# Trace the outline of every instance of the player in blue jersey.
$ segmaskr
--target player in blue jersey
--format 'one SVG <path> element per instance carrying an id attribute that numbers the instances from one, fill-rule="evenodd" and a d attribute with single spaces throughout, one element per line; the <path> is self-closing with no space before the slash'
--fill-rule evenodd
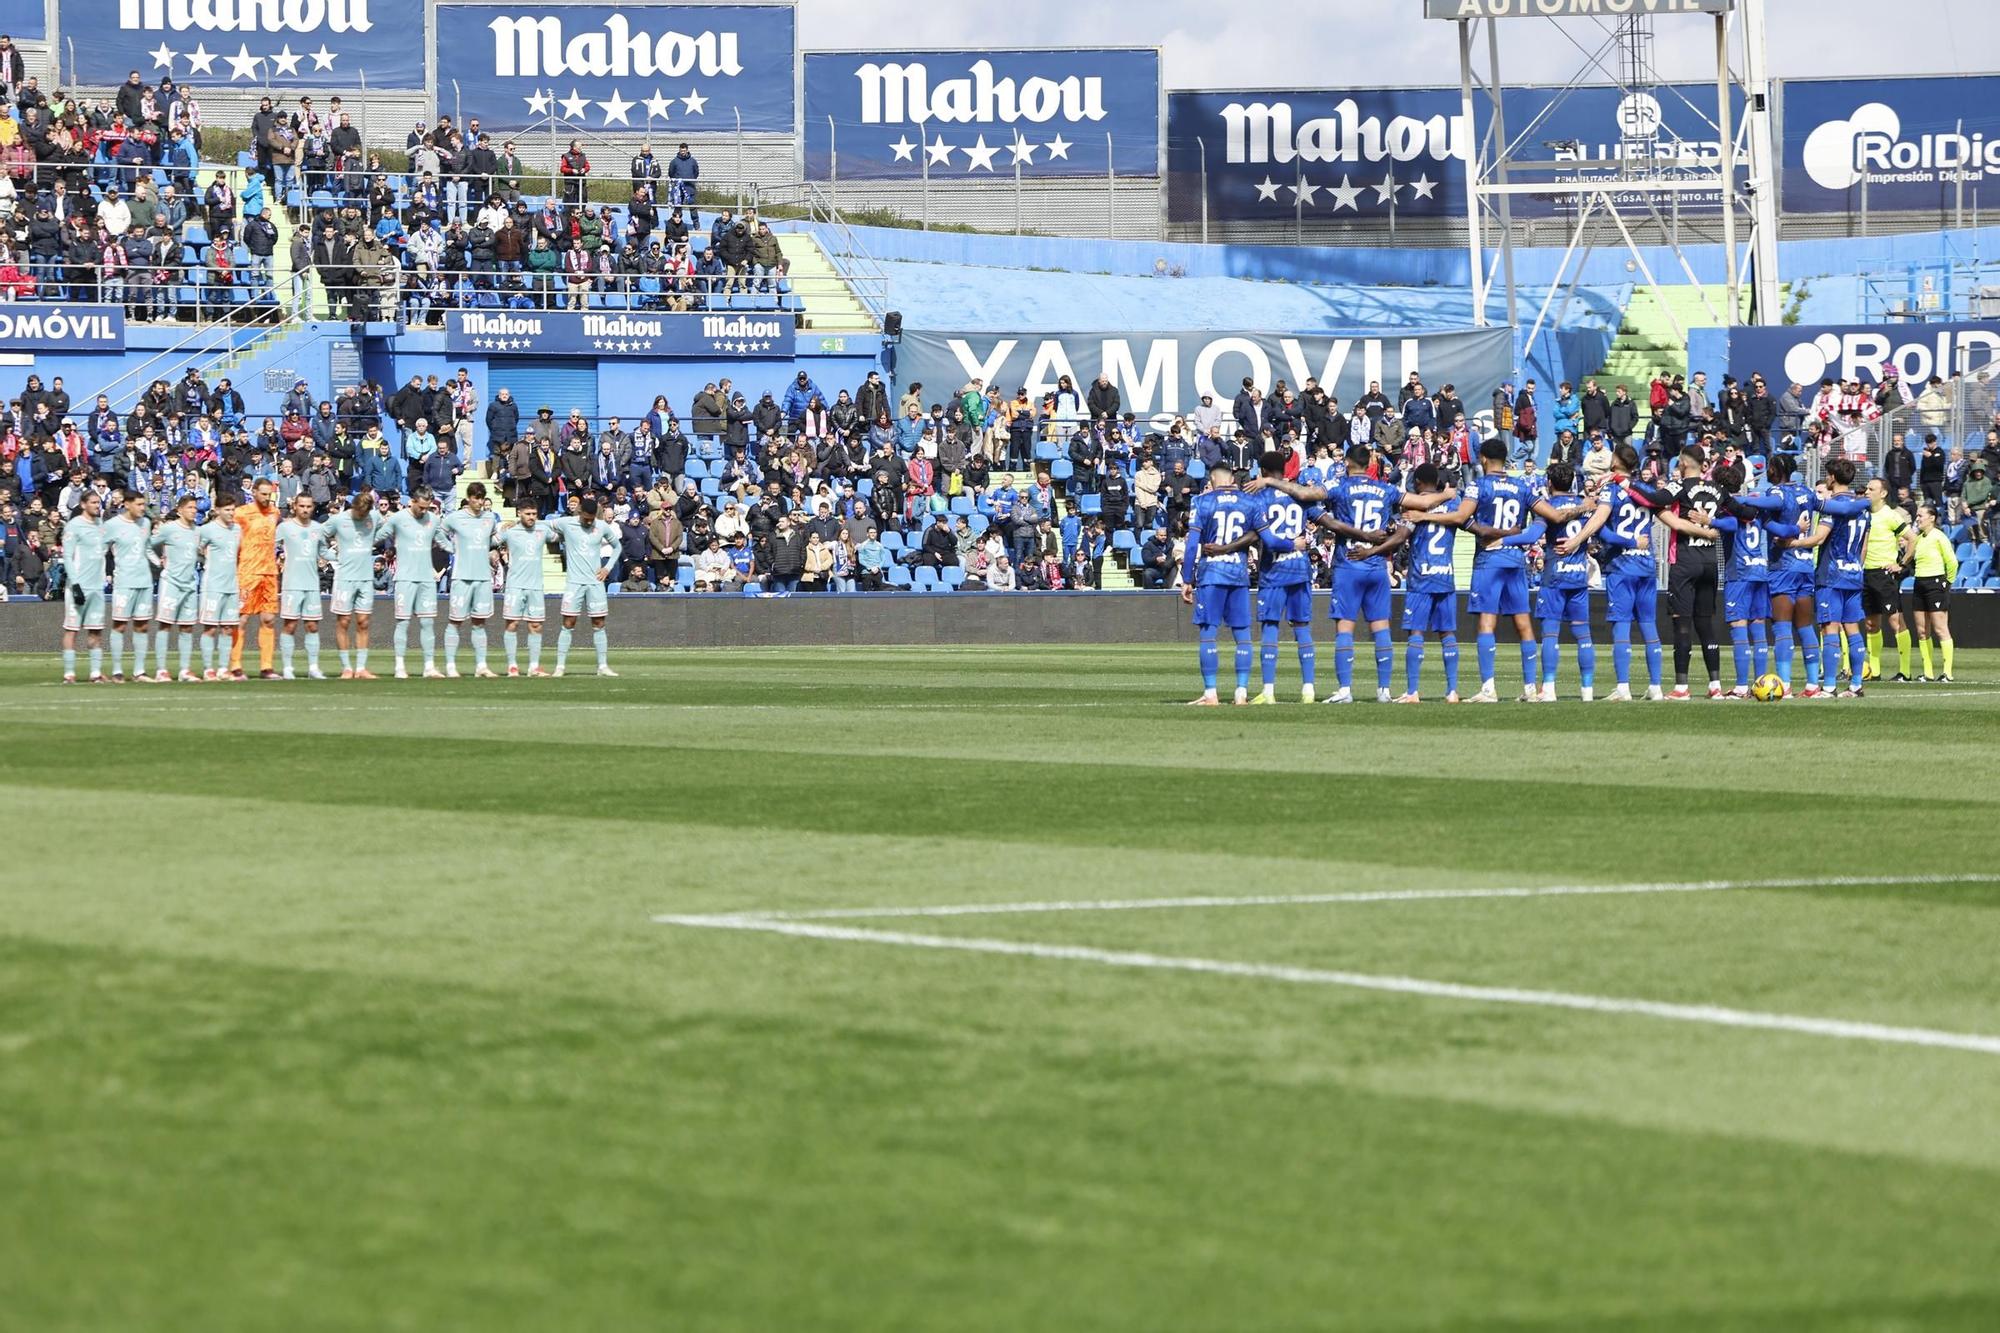
<path id="1" fill-rule="evenodd" d="M 1407 635 L 1405 658 L 1406 691 L 1396 702 L 1413 705 L 1421 702 L 1420 684 L 1427 635 L 1437 635 L 1441 650 L 1446 687 L 1445 702 L 1460 703 L 1458 687 L 1459 666 L 1455 554 L 1460 526 L 1455 510 L 1434 510 L 1416 516 L 1406 535 L 1411 548 L 1405 591 L 1404 628 Z M 1411 473 L 1411 488 L 1419 495 L 1439 494 L 1443 488 L 1438 468 L 1427 462 Z"/>
<path id="2" fill-rule="evenodd" d="M 1390 635 L 1390 587 L 1387 561 L 1380 555 L 1364 556 L 1360 553 L 1385 542 L 1394 532 L 1396 517 L 1402 511 L 1429 512 L 1453 498 L 1446 491 L 1427 496 L 1406 494 L 1396 485 L 1367 475 L 1372 453 L 1366 446 L 1356 445 L 1346 450 L 1344 475 L 1313 487 L 1287 482 L 1270 472 L 1251 485 L 1253 490 L 1266 487 L 1289 495 L 1302 504 L 1327 506 L 1311 520 L 1342 538 L 1329 613 L 1335 623 L 1337 689 L 1327 703 L 1351 703 L 1356 624 L 1366 623 L 1374 640 L 1378 702 L 1390 702 L 1393 647 Z"/>
<path id="3" fill-rule="evenodd" d="M 1313 572 L 1307 523 L 1319 514 L 1316 506 L 1310 509 L 1285 494 L 1274 492 L 1262 498 L 1262 516 L 1256 530 L 1263 557 L 1259 577 L 1257 611 L 1260 633 L 1261 692 L 1251 701 L 1257 705 L 1274 705 L 1276 671 L 1282 622 L 1291 623 L 1301 671 L 1301 703 L 1315 702 L 1316 648 L 1311 629 Z M 1259 465 L 1264 476 L 1282 476 L 1287 455 L 1276 451 L 1264 454 Z"/>
<path id="4" fill-rule="evenodd" d="M 1582 512 L 1559 509 L 1544 498 L 1534 482 L 1508 474 L 1508 445 L 1501 439 L 1485 440 L 1480 449 L 1481 475 L 1460 501 L 1457 518 L 1479 541 L 1474 560 L 1470 608 L 1479 617 L 1478 650 L 1482 687 L 1470 702 L 1490 704 L 1499 702 L 1494 672 L 1497 653 L 1496 627 L 1501 616 L 1512 618 L 1519 642 L 1524 681 L 1520 702 L 1540 702 L 1540 653 L 1528 599 L 1526 546 L 1505 540 L 1523 533 L 1537 515 L 1548 523 L 1565 523 Z"/>
<path id="5" fill-rule="evenodd" d="M 1589 522 L 1589 509 L 1579 509 L 1582 500 L 1576 493 L 1576 475 L 1574 465 L 1556 461 L 1547 467 L 1548 503 L 1573 514 L 1570 518 L 1548 529 L 1551 540 L 1545 555 L 1543 575 L 1538 597 L 1537 616 L 1540 622 L 1541 702 L 1555 702 L 1562 630 L 1567 624 L 1575 642 L 1581 702 L 1594 701 L 1595 651 L 1590 622 L 1590 597 L 1591 566 L 1587 552 L 1581 549 L 1563 555 L 1562 545 L 1577 537 Z"/>
<path id="6" fill-rule="evenodd" d="M 1822 549 L 1821 615 L 1829 629 L 1845 633 L 1848 650 L 1849 681 L 1839 698 L 1862 698 L 1866 653 L 1862 591 L 1865 579 L 1863 560 L 1872 505 L 1867 497 L 1851 493 L 1856 468 L 1851 460 L 1835 459 L 1826 464 L 1827 497 L 1816 499 L 1815 510 L 1831 519 L 1831 529 Z M 1823 683 L 1835 679 L 1837 665 L 1834 638 L 1830 633 L 1823 639 L 1821 673 Z"/>
<path id="7" fill-rule="evenodd" d="M 1775 455 L 1767 463 L 1767 477 L 1772 484 L 1766 494 L 1780 503 L 1773 516 L 1776 521 L 1799 531 L 1797 537 L 1775 540 L 1769 582 L 1775 671 L 1790 692 L 1793 681 L 1794 653 L 1799 653 L 1805 683 L 1802 697 L 1816 697 L 1820 691 L 1820 655 L 1816 617 L 1816 548 L 1829 535 L 1826 525 L 1815 526 L 1815 496 L 1812 489 L 1796 481 L 1797 461 L 1790 455 Z"/>
<path id="8" fill-rule="evenodd" d="M 1770 661 L 1769 628 L 1771 564 L 1774 540 L 1798 537 L 1799 529 L 1781 521 L 1782 499 L 1771 494 L 1740 494 L 1744 474 L 1740 465 L 1730 463 L 1717 471 L 1715 481 L 1725 493 L 1724 503 L 1707 524 L 1722 536 L 1727 546 L 1723 583 L 1724 616 L 1731 633 L 1733 687 L 1726 698 L 1737 700 L 1749 699 L 1751 682 L 1768 673 Z"/>
<path id="9" fill-rule="evenodd" d="M 1217 706 L 1218 630 L 1226 624 L 1235 640 L 1236 705 L 1247 704 L 1251 658 L 1249 580 L 1246 538 L 1252 537 L 1262 516 L 1257 502 L 1238 487 L 1232 468 L 1219 464 L 1208 471 L 1208 489 L 1193 500 L 1181 571 L 1181 601 L 1193 608 L 1193 622 L 1200 634 L 1199 658 L 1205 693 L 1191 703 L 1197 706 Z M 1204 548 L 1216 548 L 1213 556 Z"/>
<path id="10" fill-rule="evenodd" d="M 127 630 L 131 633 L 134 656 L 133 683 L 151 683 L 146 671 L 148 626 L 154 615 L 154 581 L 148 546 L 153 525 L 146 516 L 147 499 L 139 490 L 122 491 L 118 511 L 104 523 L 105 541 L 112 565 L 109 643 L 113 683 L 124 683 L 123 650 Z"/>
<path id="11" fill-rule="evenodd" d="M 456 660 L 461 624 L 470 619 L 476 678 L 498 678 L 487 666 L 487 623 L 494 611 L 493 580 L 493 538 L 498 526 L 498 517 L 489 511 L 485 484 L 475 481 L 467 487 L 465 505 L 445 518 L 442 531 L 453 553 L 449 609 L 444 655 L 446 677 L 459 678 Z"/>
<path id="12" fill-rule="evenodd" d="M 1649 679 L 1648 700 L 1658 701 L 1664 697 L 1661 685 L 1662 652 L 1658 631 L 1658 598 L 1657 569 L 1651 547 L 1653 511 L 1633 495 L 1631 477 L 1639 465 L 1638 453 L 1628 444 L 1613 449 L 1614 467 L 1600 493 L 1596 509 L 1581 531 L 1557 544 L 1559 557 L 1575 556 L 1595 538 L 1601 547 L 1599 559 L 1607 595 L 1607 618 L 1613 631 L 1613 657 L 1617 686 L 1605 701 L 1630 703 L 1631 636 L 1636 625 L 1643 641 Z"/>

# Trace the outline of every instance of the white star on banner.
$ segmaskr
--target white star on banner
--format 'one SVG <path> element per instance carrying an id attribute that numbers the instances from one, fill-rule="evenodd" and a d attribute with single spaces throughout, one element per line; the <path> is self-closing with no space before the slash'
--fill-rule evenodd
<path id="1" fill-rule="evenodd" d="M 538 90 L 532 95 L 524 98 L 531 115 L 538 116 L 545 114 L 554 99 Z"/>
<path id="2" fill-rule="evenodd" d="M 286 43 L 279 52 L 270 57 L 274 74 L 297 74 L 299 62 L 305 58 L 305 53 L 293 54 Z"/>
<path id="3" fill-rule="evenodd" d="M 1278 192 L 1281 187 L 1270 178 L 1268 174 L 1256 187 L 1258 194 L 1258 202 L 1276 202 Z"/>
<path id="4" fill-rule="evenodd" d="M 894 152 L 894 161 L 914 161 L 913 155 L 916 145 L 911 142 L 905 134 L 901 139 L 889 145 Z"/>
<path id="5" fill-rule="evenodd" d="M 331 70 L 337 53 L 330 51 L 323 42 L 322 45 L 317 51 L 310 53 L 315 70 Z"/>
<path id="6" fill-rule="evenodd" d="M 1429 179 L 1427 174 L 1422 174 L 1411 185 L 1414 198 L 1432 198 L 1437 184 Z"/>
<path id="7" fill-rule="evenodd" d="M 568 98 L 558 99 L 566 118 L 574 121 L 579 120 L 585 115 L 589 105 L 589 100 L 581 96 L 573 86 Z"/>
<path id="8" fill-rule="evenodd" d="M 1070 142 L 1064 140 L 1059 133 L 1054 140 L 1048 142 L 1046 146 L 1051 161 L 1059 158 L 1067 160 L 1069 149 L 1074 145 Z"/>
<path id="9" fill-rule="evenodd" d="M 955 147 L 947 143 L 940 134 L 936 140 L 926 146 L 927 162 L 932 165 L 950 165 L 951 154 L 955 151 Z"/>
<path id="10" fill-rule="evenodd" d="M 607 128 L 614 122 L 629 126 L 629 113 L 635 103 L 626 101 L 619 90 L 614 89 L 613 98 L 608 100 L 600 100 L 595 104 L 604 112 L 604 124 Z"/>
<path id="11" fill-rule="evenodd" d="M 1315 205 L 1315 195 L 1321 187 L 1315 186 L 1301 175 L 1296 184 L 1287 186 L 1294 194 L 1295 200 L 1306 205 Z"/>
<path id="12" fill-rule="evenodd" d="M 518 338 L 513 340 L 511 345 L 517 349 L 528 349 L 532 344 L 530 340 L 525 338 Z"/>
<path id="13" fill-rule="evenodd" d="M 1376 203 L 1389 203 L 1395 200 L 1400 187 L 1395 181 L 1392 173 L 1386 174 L 1381 183 L 1372 186 L 1377 196 Z"/>
<path id="14" fill-rule="evenodd" d="M 1362 187 L 1352 186 L 1350 176 L 1344 175 L 1340 185 L 1327 187 L 1334 198 L 1331 208 L 1336 211 L 1343 207 L 1358 211 L 1358 202 Z"/>
<path id="15" fill-rule="evenodd" d="M 705 114 L 705 107 L 708 99 L 702 96 L 697 89 L 691 89 L 688 95 L 680 99 L 687 114 Z"/>
<path id="16" fill-rule="evenodd" d="M 222 57 L 231 67 L 230 81 L 241 79 L 249 80 L 256 78 L 257 68 L 263 61 L 263 57 L 251 55 L 247 49 L 247 44 L 240 44 L 238 54 Z"/>
<path id="17" fill-rule="evenodd" d="M 672 99 L 662 95 L 656 87 L 650 97 L 644 100 L 643 105 L 647 108 L 648 119 L 669 119 Z"/>
<path id="18" fill-rule="evenodd" d="M 213 63 L 219 57 L 206 51 L 205 44 L 199 43 L 188 55 L 190 73 L 213 74 Z"/>
<path id="19" fill-rule="evenodd" d="M 164 67 L 171 70 L 175 54 L 163 40 L 161 47 L 149 53 L 153 58 L 155 69 Z"/>
<path id="20" fill-rule="evenodd" d="M 966 149 L 969 160 L 967 170 L 982 169 L 990 173 L 994 170 L 993 157 L 1000 149 L 999 145 L 988 147 L 981 133 L 974 145 Z"/>
<path id="21" fill-rule="evenodd" d="M 1013 142 L 1007 146 L 1013 155 L 1014 164 L 1034 165 L 1034 154 L 1037 150 L 1037 146 L 1025 139 L 1017 129 Z"/>

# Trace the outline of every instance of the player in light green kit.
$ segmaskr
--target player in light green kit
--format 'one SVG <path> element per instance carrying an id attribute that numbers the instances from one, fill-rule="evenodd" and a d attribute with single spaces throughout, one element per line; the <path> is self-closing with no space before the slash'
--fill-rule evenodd
<path id="1" fill-rule="evenodd" d="M 200 581 L 197 516 L 199 500 L 192 494 L 182 494 L 175 503 L 173 517 L 155 528 L 148 547 L 162 554 L 155 643 L 158 672 L 154 680 L 165 683 L 170 680 L 167 651 L 170 628 L 178 630 L 179 681 L 191 683 L 201 680 L 190 670 L 194 641 L 198 638 Z"/>
<path id="2" fill-rule="evenodd" d="M 302 622 L 306 631 L 307 677 L 314 680 L 326 679 L 319 666 L 322 607 L 319 570 L 326 539 L 324 526 L 314 520 L 314 502 L 302 493 L 292 500 L 291 514 L 276 527 L 276 544 L 281 563 L 280 599 L 282 678 L 296 680 L 294 665 L 298 631 Z"/>
<path id="3" fill-rule="evenodd" d="M 383 534 L 394 544 L 394 593 L 396 624 L 394 633 L 395 679 L 409 679 L 405 664 L 410 619 L 419 619 L 424 677 L 442 679 L 444 674 L 435 667 L 437 595 L 437 578 L 431 555 L 440 528 L 431 491 L 420 487 L 412 496 L 410 508 L 384 517 Z"/>
<path id="4" fill-rule="evenodd" d="M 487 492 L 483 483 L 473 482 L 466 488 L 465 505 L 447 517 L 442 524 L 454 557 L 445 643 L 445 673 L 448 678 L 459 678 L 456 661 L 461 623 L 470 619 L 476 678 L 498 678 L 487 666 L 488 644 L 487 623 L 494 611 L 492 543 L 499 519 L 488 508 Z"/>
<path id="5" fill-rule="evenodd" d="M 326 536 L 336 550 L 332 597 L 336 642 L 341 659 L 341 679 L 377 679 L 367 668 L 371 616 L 375 593 L 373 575 L 374 551 L 383 534 L 383 522 L 376 509 L 376 496 L 366 487 L 357 493 L 348 509 L 326 523 Z"/>
<path id="6" fill-rule="evenodd" d="M 543 560 L 548 544 L 548 529 L 538 525 L 539 508 L 531 499 L 516 507 L 517 521 L 500 525 L 493 536 L 493 545 L 502 553 L 506 566 L 504 593 L 505 641 L 509 678 L 520 677 L 517 642 L 519 626 L 525 622 L 528 628 L 528 676 L 538 678 L 546 676 L 540 665 L 546 600 Z"/>
<path id="7" fill-rule="evenodd" d="M 102 517 L 103 499 L 94 491 L 85 491 L 79 512 L 65 523 L 61 541 L 61 550 L 67 583 L 63 627 L 63 683 L 72 685 L 76 679 L 76 636 L 80 631 L 87 636 L 90 683 L 102 683 L 103 633 L 106 621 L 107 544 Z"/>
<path id="8" fill-rule="evenodd" d="M 566 569 L 566 585 L 561 608 L 562 626 L 557 643 L 556 677 L 564 676 L 573 630 L 580 613 L 588 616 L 592 623 L 598 676 L 616 677 L 609 665 L 606 625 L 608 606 L 606 582 L 612 566 L 604 557 L 616 561 L 620 545 L 610 526 L 598 522 L 598 502 L 594 496 L 583 497 L 578 514 L 553 520 L 548 526 L 548 541 L 562 545 Z"/>
<path id="9" fill-rule="evenodd" d="M 125 636 L 129 629 L 133 642 L 134 683 L 146 683 L 147 627 L 154 617 L 154 584 L 148 546 L 152 525 L 146 516 L 147 502 L 143 493 L 127 489 L 121 493 L 120 511 L 104 523 L 104 536 L 112 561 L 112 572 L 110 653 L 113 683 L 124 683 L 123 654 Z"/>
<path id="10" fill-rule="evenodd" d="M 240 670 L 232 677 L 229 667 L 230 654 L 240 620 L 240 591 L 238 581 L 238 561 L 243 535 L 236 522 L 234 505 L 220 500 L 211 506 L 209 521 L 198 530 L 197 548 L 202 564 L 201 622 L 207 632 L 202 639 L 203 681 L 245 680 Z"/>

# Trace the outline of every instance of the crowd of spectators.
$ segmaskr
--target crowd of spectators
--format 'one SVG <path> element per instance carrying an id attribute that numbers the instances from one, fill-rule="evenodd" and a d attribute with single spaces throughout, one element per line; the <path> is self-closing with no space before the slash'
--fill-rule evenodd
<path id="1" fill-rule="evenodd" d="M 406 139 L 408 170 L 392 172 L 367 147 L 338 95 L 322 111 L 308 95 L 287 109 L 265 96 L 251 119 L 243 184 L 231 168 L 204 171 L 200 163 L 201 110 L 193 89 L 168 77 L 150 86 L 135 69 L 113 98 L 87 103 L 25 77 L 9 90 L 0 126 L 0 300 L 47 299 L 121 304 L 133 319 L 179 319 L 249 307 L 307 313 L 310 273 L 347 317 L 435 324 L 447 309 L 625 308 L 668 311 L 800 308 L 778 237 L 752 209 L 739 216 L 727 208 L 704 226 L 696 194 L 700 164 L 686 143 L 663 162 L 646 143 L 628 162 L 616 204 L 590 201 L 590 182 L 603 178 L 575 140 L 538 192 L 511 139 L 496 144 L 473 117 L 461 130 L 448 115 L 414 127 Z M 279 209 L 290 215 L 289 291 L 278 290 Z"/>

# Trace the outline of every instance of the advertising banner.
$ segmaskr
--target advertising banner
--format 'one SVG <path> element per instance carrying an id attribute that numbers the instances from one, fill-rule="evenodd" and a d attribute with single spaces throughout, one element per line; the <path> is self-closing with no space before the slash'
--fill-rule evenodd
<path id="1" fill-rule="evenodd" d="M 934 401 L 977 378 L 1010 394 L 1023 386 L 1036 401 L 1066 375 L 1081 391 L 1102 371 L 1119 389 L 1125 409 L 1141 416 L 1189 413 L 1206 394 L 1222 405 L 1232 402 L 1245 376 L 1267 389 L 1279 378 L 1298 388 L 1314 377 L 1344 402 L 1352 402 L 1375 381 L 1391 392 L 1416 371 L 1430 384 L 1452 383 L 1481 396 L 1510 376 L 1513 334 L 1504 327 L 1389 337 L 1357 335 L 1199 332 L 994 334 L 990 333 L 906 332 L 897 354 L 896 375 L 899 390 L 920 382 Z"/>
<path id="2" fill-rule="evenodd" d="M 1961 185 L 1968 210 L 1983 186 L 1988 204 L 2000 195 L 2000 76 L 1935 77 L 1785 82 L 1782 91 L 1781 205 L 1787 213 L 1859 212 L 1863 205 L 1863 176 L 1867 176 L 1866 207 L 1872 211 L 1930 211 L 1955 207 Z"/>
<path id="3" fill-rule="evenodd" d="M 0 304 L 0 352 L 120 351 L 125 347 L 126 329 L 123 307 L 112 305 L 79 304 Z"/>
<path id="4" fill-rule="evenodd" d="M 1107 176 L 1155 178 L 1159 170 L 1161 65 L 1157 49 L 996 50 L 809 53 L 804 57 L 804 138 L 808 179 L 826 179 L 836 169 L 840 178 L 951 180 L 1013 175 L 1018 164 L 1022 177 Z"/>
<path id="5" fill-rule="evenodd" d="M 1881 382 L 1884 364 L 1894 366 L 1901 381 L 1915 388 L 1935 374 L 1946 379 L 1983 370 L 2000 355 L 2000 321 L 1966 321 L 1916 324 L 1817 326 L 1740 327 L 1729 331 L 1729 372 L 1746 383 L 1751 372 L 1762 372 L 1775 395 L 1790 381 L 1812 389 L 1824 379 Z"/>
<path id="6" fill-rule="evenodd" d="M 656 313 L 636 311 L 451 311 L 446 317 L 447 352 L 540 356 L 691 358 L 734 356 L 792 357 L 795 349 L 795 319 L 787 313 Z"/>
<path id="7" fill-rule="evenodd" d="M 1432 19 L 1563 18 L 1615 18 L 1727 12 L 1733 7 L 1734 0 L 1425 0 L 1425 16 Z"/>
<path id="8" fill-rule="evenodd" d="M 117 84 L 136 68 L 149 84 L 169 74 L 179 83 L 251 89 L 361 85 L 363 72 L 370 90 L 422 90 L 426 78 L 421 23 L 413 23 L 407 0 L 138 0 L 59 0 L 57 18 L 60 34 L 73 47 L 76 79 L 85 84 Z"/>
<path id="9" fill-rule="evenodd" d="M 1169 220 L 1200 221 L 1205 168 L 1209 219 L 1220 222 L 1353 218 L 1439 218 L 1465 215 L 1470 161 L 1487 133 L 1491 105 L 1479 98 L 1470 122 L 1456 88 L 1320 90 L 1316 91 L 1173 93 L 1168 100 Z M 1676 169 L 1714 171 L 1722 156 L 1713 84 L 1679 84 L 1628 94 L 1614 87 L 1508 89 L 1505 114 L 1518 161 L 1619 160 L 1642 152 Z M 1515 196 L 1511 205 L 1516 217 L 1559 216 L 1575 211 L 1576 196 Z M 1680 196 L 1681 212 L 1716 212 L 1720 190 Z M 1559 183 L 1564 177 L 1540 171 L 1518 179 Z M 1613 191 L 1620 205 L 1639 202 L 1637 194 Z"/>
<path id="10" fill-rule="evenodd" d="M 790 5 L 439 3 L 436 10 L 437 88 L 441 105 L 455 95 L 467 116 L 477 115 L 488 131 L 510 132 L 546 124 L 551 112 L 579 133 L 651 131 L 661 136 L 734 134 L 739 127 L 747 134 L 789 135 L 795 132 L 794 15 Z"/>

